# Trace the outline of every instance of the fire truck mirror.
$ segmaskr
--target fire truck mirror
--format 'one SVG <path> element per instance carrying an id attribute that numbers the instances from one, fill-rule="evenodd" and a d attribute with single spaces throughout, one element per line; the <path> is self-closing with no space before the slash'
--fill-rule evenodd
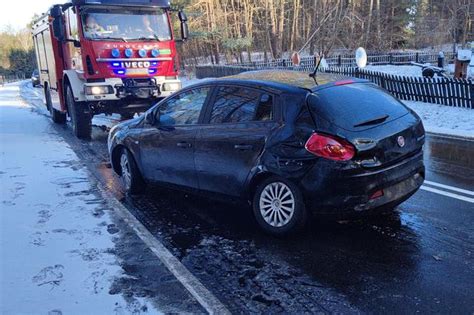
<path id="1" fill-rule="evenodd" d="M 181 22 L 181 37 L 183 41 L 187 39 L 189 34 L 188 25 L 186 22 Z"/>
<path id="2" fill-rule="evenodd" d="M 187 17 L 185 12 L 183 11 L 179 11 L 178 14 L 179 19 L 181 22 L 185 22 L 187 21 Z"/>
<path id="3" fill-rule="evenodd" d="M 53 20 L 53 29 L 54 37 L 59 41 L 63 41 L 65 37 L 65 30 L 63 22 L 61 17 L 58 17 Z"/>

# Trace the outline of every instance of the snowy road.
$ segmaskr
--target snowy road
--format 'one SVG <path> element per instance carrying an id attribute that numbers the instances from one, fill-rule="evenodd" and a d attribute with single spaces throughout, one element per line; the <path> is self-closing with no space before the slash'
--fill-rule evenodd
<path id="1" fill-rule="evenodd" d="M 297 237 L 286 239 L 275 239 L 259 232 L 249 210 L 240 205 L 224 203 L 165 189 L 153 188 L 144 197 L 126 197 L 117 178 L 110 169 L 105 145 L 107 133 L 99 128 L 94 128 L 92 142 L 76 140 L 68 127 L 55 126 L 49 122 L 48 115 L 30 85 L 25 83 L 22 87 L 22 97 L 37 109 L 22 122 L 24 137 L 39 133 L 29 126 L 41 125 L 45 131 L 43 137 L 52 138 L 58 150 L 64 146 L 93 177 L 90 181 L 98 181 L 162 244 L 208 289 L 233 313 L 263 312 L 384 313 L 434 313 L 474 313 L 474 269 L 474 204 L 470 200 L 474 198 L 474 141 L 463 141 L 441 137 L 429 136 L 425 150 L 428 182 L 389 219 L 383 222 L 371 221 L 337 223 L 313 221 L 308 231 Z M 167 271 L 154 257 L 143 258 L 139 255 L 145 250 L 136 250 L 137 243 L 143 245 L 129 227 L 120 226 L 121 232 L 113 240 L 112 248 L 124 251 L 119 260 L 114 254 L 111 261 L 130 260 L 134 263 L 112 264 L 111 271 L 131 277 L 118 281 L 123 285 L 106 297 L 111 288 L 104 289 L 105 300 L 118 298 L 123 307 L 130 306 L 123 301 L 133 301 L 148 306 L 142 312 L 175 309 L 190 311 L 200 310 L 190 297 L 187 303 L 180 303 L 173 292 L 186 293 L 172 276 L 156 276 L 155 272 Z M 12 123 L 5 128 L 1 122 L 2 155 L 5 147 L 4 137 L 8 138 Z M 177 285 L 168 296 L 162 287 L 163 278 Z M 100 222 L 114 219 L 114 213 L 109 207 L 105 207 L 106 218 L 101 217 Z M 2 240 L 12 240 L 10 233 L 3 233 L 5 223 L 2 216 Z M 85 220 L 79 229 L 90 230 L 94 223 Z M 2 188 L 2 197 L 8 193 L 7 202 L 14 198 L 9 189 Z M 99 275 L 104 287 L 114 284 Z M 16 96 L 12 93 L 4 96 L 7 102 Z M 169 299 L 165 309 L 159 298 Z M 77 172 L 74 166 L 67 165 L 66 170 Z M 101 234 L 105 243 L 109 237 L 106 232 Z M 72 186 L 72 192 L 85 189 Z M 21 253 L 15 254 L 16 259 L 24 258 Z M 16 127 L 17 133 L 22 135 L 22 128 Z M 5 299 L 4 288 L 1 295 Z"/>

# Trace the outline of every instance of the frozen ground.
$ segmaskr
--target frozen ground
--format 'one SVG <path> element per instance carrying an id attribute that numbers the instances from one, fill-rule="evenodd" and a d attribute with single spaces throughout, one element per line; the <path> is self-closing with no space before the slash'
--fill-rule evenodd
<path id="1" fill-rule="evenodd" d="M 46 117 L 42 117 L 19 98 L 19 83 L 0 88 L 0 297 L 0 314 L 131 314 L 190 311 L 193 303 L 165 269 L 124 222 L 116 215 L 100 194 L 84 165 Z M 160 279 L 167 279 L 161 284 Z"/>
<path id="2" fill-rule="evenodd" d="M 474 138 L 474 109 L 468 109 L 428 103 L 409 101 L 404 101 L 404 103 L 416 112 L 420 116 L 423 121 L 424 126 L 427 132 L 467 138 Z"/>

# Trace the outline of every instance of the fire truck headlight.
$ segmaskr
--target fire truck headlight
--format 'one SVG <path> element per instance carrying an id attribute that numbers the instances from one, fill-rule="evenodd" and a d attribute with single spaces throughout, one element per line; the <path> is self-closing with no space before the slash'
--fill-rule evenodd
<path id="1" fill-rule="evenodd" d="M 176 91 L 180 89 L 181 89 L 181 83 L 179 82 L 172 82 L 170 83 L 164 83 L 163 86 L 163 91 Z"/>
<path id="2" fill-rule="evenodd" d="M 98 95 L 109 94 L 113 94 L 113 90 L 112 86 L 86 86 L 85 89 L 87 95 Z"/>

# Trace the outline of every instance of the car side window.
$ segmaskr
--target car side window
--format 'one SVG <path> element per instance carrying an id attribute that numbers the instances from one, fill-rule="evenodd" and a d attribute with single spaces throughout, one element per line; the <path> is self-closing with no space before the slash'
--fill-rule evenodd
<path id="1" fill-rule="evenodd" d="M 269 94 L 263 93 L 263 94 L 255 90 L 243 87 L 234 87 L 226 86 L 218 88 L 216 99 L 213 106 L 210 122 L 214 124 L 219 123 L 232 123 L 254 121 L 263 121 L 272 120 L 273 97 Z"/>
<path id="2" fill-rule="evenodd" d="M 166 126 L 175 125 L 182 125 L 197 124 L 204 103 L 209 93 L 210 89 L 209 87 L 202 87 L 186 91 L 175 96 L 165 102 L 159 107 L 160 115 L 160 125 Z"/>

